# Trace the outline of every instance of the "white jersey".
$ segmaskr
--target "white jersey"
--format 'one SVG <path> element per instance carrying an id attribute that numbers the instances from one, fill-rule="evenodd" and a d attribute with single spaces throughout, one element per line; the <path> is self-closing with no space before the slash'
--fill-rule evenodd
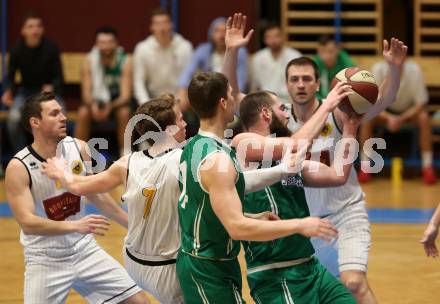
<path id="1" fill-rule="evenodd" d="M 30 183 L 30 188 L 34 203 L 35 215 L 44 218 L 59 221 L 72 221 L 81 219 L 85 215 L 84 198 L 71 194 L 67 190 L 62 188 L 60 183 L 52 180 L 43 174 L 40 170 L 41 163 L 45 161 L 30 145 L 16 154 L 14 158 L 22 162 L 28 171 Z M 20 240 L 22 245 L 29 251 L 35 250 L 52 249 L 67 249 L 72 248 L 80 239 L 87 238 L 93 239 L 91 235 L 86 235 L 78 233 L 71 233 L 57 236 L 29 235 L 25 234 L 21 230 Z M 82 175 L 86 174 L 85 165 L 81 157 L 79 149 L 74 139 L 70 137 L 66 137 L 60 142 L 62 155 L 66 159 L 69 169 L 73 174 Z"/>
<path id="2" fill-rule="evenodd" d="M 347 205 L 362 201 L 364 200 L 364 195 L 358 181 L 356 171 L 352 167 L 348 180 L 343 186 L 324 188 L 313 188 L 305 187 L 305 192 L 311 215 L 316 216 L 324 217 L 331 214 L 335 214 Z M 342 138 L 342 132 L 336 124 L 334 114 L 330 113 L 324 126 L 318 138 L 315 139 L 310 151 L 312 160 L 316 160 L 330 166 L 334 160 L 334 152 L 336 145 Z M 292 132 L 295 132 L 304 124 L 296 119 L 291 110 L 291 105 L 286 105 L 290 116 L 288 127 Z"/>
<path id="3" fill-rule="evenodd" d="M 129 156 L 126 189 L 121 200 L 128 205 L 128 233 L 125 239 L 125 248 L 136 258 L 149 261 L 162 261 L 176 258 L 180 243 L 180 229 L 177 209 L 178 199 L 180 192 L 178 181 L 180 156 L 183 150 L 177 148 L 166 152 L 154 157 L 150 156 L 147 151 L 134 152 Z"/>

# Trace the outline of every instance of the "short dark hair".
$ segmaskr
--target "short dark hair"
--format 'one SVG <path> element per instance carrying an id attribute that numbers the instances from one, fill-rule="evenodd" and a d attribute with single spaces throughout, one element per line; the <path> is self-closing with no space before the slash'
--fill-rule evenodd
<path id="1" fill-rule="evenodd" d="M 96 29 L 95 36 L 98 36 L 100 34 L 110 34 L 114 36 L 116 38 L 118 37 L 118 33 L 117 32 L 113 27 L 109 26 L 101 26 Z"/>
<path id="2" fill-rule="evenodd" d="M 281 31 L 281 27 L 280 26 L 278 23 L 270 22 L 272 23 L 268 23 L 265 27 L 264 26 L 263 33 L 265 33 L 270 30 L 275 29 L 277 29 Z"/>
<path id="3" fill-rule="evenodd" d="M 285 72 L 285 77 L 287 82 L 288 78 L 288 71 L 291 65 L 299 66 L 306 66 L 308 65 L 313 67 L 314 71 L 315 80 L 317 80 L 320 78 L 320 74 L 319 69 L 317 65 L 313 60 L 308 57 L 303 57 L 305 56 L 297 58 L 296 58 L 290 61 L 289 62 L 286 67 Z"/>
<path id="4" fill-rule="evenodd" d="M 24 26 L 27 21 L 31 19 L 40 19 L 38 20 L 42 21 L 42 19 L 40 15 L 33 11 L 28 11 L 23 17 L 22 19 L 21 26 Z"/>
<path id="5" fill-rule="evenodd" d="M 274 105 L 274 101 L 270 94 L 275 95 L 277 94 L 267 91 L 259 91 L 253 93 L 247 94 L 242 100 L 240 106 L 240 119 L 245 130 L 247 130 L 255 124 L 258 120 L 258 115 L 262 108 L 266 107 L 270 109 Z"/>
<path id="6" fill-rule="evenodd" d="M 160 126 L 161 130 L 158 129 L 157 125 L 148 119 L 144 119 L 138 122 L 135 126 L 135 128 L 139 135 L 141 136 L 147 132 L 151 131 L 155 132 L 164 131 L 168 125 L 175 125 L 176 121 L 176 115 L 173 108 L 176 103 L 175 95 L 169 94 L 164 94 L 141 105 L 137 109 L 135 115 L 142 114 L 150 116 Z M 147 138 L 147 142 L 151 145 L 153 145 L 155 141 L 151 138 Z"/>
<path id="7" fill-rule="evenodd" d="M 53 100 L 56 100 L 56 96 L 50 92 L 42 92 L 37 94 L 29 96 L 25 101 L 25 102 L 21 109 L 21 122 L 23 126 L 28 132 L 32 133 L 32 129 L 29 122 L 30 118 L 35 117 L 41 119 L 41 114 L 42 110 L 41 103 L 46 102 Z"/>
<path id="8" fill-rule="evenodd" d="M 162 8 L 156 8 L 151 12 L 150 16 L 150 20 L 151 19 L 156 16 L 165 15 L 169 17 L 171 21 L 171 16 L 169 12 L 166 9 Z"/>
<path id="9" fill-rule="evenodd" d="M 336 44 L 337 46 L 338 44 L 335 39 L 334 36 L 326 34 L 325 34 L 318 36 L 318 45 L 324 46 L 331 42 Z"/>
<path id="10" fill-rule="evenodd" d="M 229 83 L 227 79 L 223 74 L 216 72 L 202 72 L 195 75 L 191 80 L 188 87 L 188 92 L 189 102 L 200 119 L 211 118 L 215 116 L 218 104 L 221 98 L 227 98 L 228 86 Z"/>

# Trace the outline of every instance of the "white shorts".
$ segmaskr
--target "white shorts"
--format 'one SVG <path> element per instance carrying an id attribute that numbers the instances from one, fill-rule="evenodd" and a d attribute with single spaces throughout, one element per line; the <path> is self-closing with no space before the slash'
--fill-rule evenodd
<path id="1" fill-rule="evenodd" d="M 153 266 L 143 265 L 135 261 L 127 255 L 125 248 L 123 250 L 124 263 L 126 270 L 140 288 L 150 293 L 160 302 L 166 304 L 171 304 L 184 303 L 183 294 L 177 277 L 176 268 L 176 263 L 160 266 Z"/>
<path id="2" fill-rule="evenodd" d="M 338 237 L 336 242 L 328 243 L 320 239 L 312 238 L 312 243 L 316 251 L 316 255 L 322 264 L 334 275 L 338 277 L 340 272 L 350 270 L 367 271 L 368 257 L 371 244 L 371 231 L 364 200 L 347 206 L 337 213 L 327 217 L 338 230 Z"/>
<path id="3" fill-rule="evenodd" d="M 51 249 L 31 250 L 25 248 L 25 264 L 24 303 L 31 304 L 64 303 L 71 288 L 75 290 L 80 294 L 90 303 L 119 303 L 137 293 L 142 291 L 118 262 L 97 245 L 94 239 L 84 241 L 82 240 L 70 250 Z"/>

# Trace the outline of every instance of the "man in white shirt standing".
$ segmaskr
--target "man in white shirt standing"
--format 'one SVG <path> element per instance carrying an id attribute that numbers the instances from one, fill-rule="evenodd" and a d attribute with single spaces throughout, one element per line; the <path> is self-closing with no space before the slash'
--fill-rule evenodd
<path id="1" fill-rule="evenodd" d="M 285 101 L 289 101 L 289 96 L 285 84 L 285 80 L 284 69 L 289 61 L 302 56 L 298 50 L 285 46 L 285 42 L 282 34 L 281 29 L 278 25 L 270 25 L 264 29 L 264 42 L 266 46 L 265 48 L 255 53 L 252 59 L 251 66 L 251 91 L 260 90 L 268 90 L 277 94 L 279 98 Z"/>
<path id="2" fill-rule="evenodd" d="M 181 73 L 188 62 L 192 54 L 192 47 L 191 43 L 178 34 L 173 31 L 173 25 L 171 17 L 167 11 L 162 9 L 155 9 L 151 15 L 151 19 L 150 30 L 152 34 L 142 41 L 137 44 L 134 51 L 134 94 L 139 104 L 143 104 L 148 100 L 166 93 L 176 93 L 178 85 L 178 81 Z"/>
<path id="3" fill-rule="evenodd" d="M 419 143 L 421 152 L 422 164 L 422 176 L 425 184 L 435 184 L 437 179 L 433 166 L 432 131 L 431 120 L 426 108 L 429 101 L 428 91 L 423 76 L 420 66 L 412 60 L 407 59 L 404 64 L 401 76 L 400 85 L 395 101 L 375 119 L 366 123 L 361 126 L 360 138 L 361 146 L 369 138 L 373 137 L 374 126 L 378 124 L 383 124 L 391 132 L 398 132 L 404 124 L 410 124 L 414 125 L 418 128 L 419 136 Z M 372 71 L 378 84 L 383 82 L 389 66 L 383 61 L 374 65 Z M 359 171 L 358 177 L 361 182 L 368 182 L 371 178 L 371 174 Z M 364 153 L 360 153 L 363 160 L 368 160 Z"/>

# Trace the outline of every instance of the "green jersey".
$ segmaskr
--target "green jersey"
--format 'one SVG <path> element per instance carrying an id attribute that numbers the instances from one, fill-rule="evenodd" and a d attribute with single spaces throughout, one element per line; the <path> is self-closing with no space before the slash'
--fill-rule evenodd
<path id="1" fill-rule="evenodd" d="M 118 49 L 115 54 L 114 62 L 112 66 L 104 66 L 104 80 L 109 90 L 111 100 L 118 98 L 120 94 L 120 79 L 122 72 L 123 65 L 127 57 L 127 55 L 122 49 Z"/>
<path id="2" fill-rule="evenodd" d="M 205 258 L 215 260 L 230 260 L 236 258 L 240 249 L 240 242 L 232 240 L 228 233 L 212 209 L 209 193 L 204 189 L 200 182 L 200 174 L 199 170 L 200 166 L 205 159 L 213 153 L 225 153 L 229 155 L 237 171 L 238 177 L 236 183 L 236 188 L 241 201 L 244 199 L 244 178 L 234 150 L 216 136 L 210 133 L 199 131 L 199 134 L 195 136 L 186 144 L 180 160 L 181 191 L 178 208 L 181 231 L 181 249 L 182 251 L 195 257 Z M 224 208 L 228 208 L 228 202 L 224 201 Z"/>
<path id="3" fill-rule="evenodd" d="M 337 57 L 336 62 L 332 69 L 328 69 L 322 60 L 318 55 L 313 56 L 312 60 L 313 59 L 317 65 L 319 69 L 320 75 L 320 88 L 317 94 L 318 99 L 325 99 L 331 89 L 331 83 L 336 74 L 342 69 L 355 66 L 353 62 L 347 52 L 343 50 L 340 50 Z"/>
<path id="4" fill-rule="evenodd" d="M 270 211 L 276 214 L 282 219 L 304 218 L 310 215 L 305 196 L 302 179 L 299 175 L 291 176 L 264 189 L 256 192 L 250 193 L 245 196 L 244 209 L 246 213 L 258 213 L 266 211 Z M 269 264 L 294 260 L 303 258 L 307 258 L 314 254 L 314 250 L 309 238 L 296 234 L 286 237 L 266 242 L 254 242 L 244 241 L 242 242 L 245 249 L 245 255 L 248 269 Z"/>

